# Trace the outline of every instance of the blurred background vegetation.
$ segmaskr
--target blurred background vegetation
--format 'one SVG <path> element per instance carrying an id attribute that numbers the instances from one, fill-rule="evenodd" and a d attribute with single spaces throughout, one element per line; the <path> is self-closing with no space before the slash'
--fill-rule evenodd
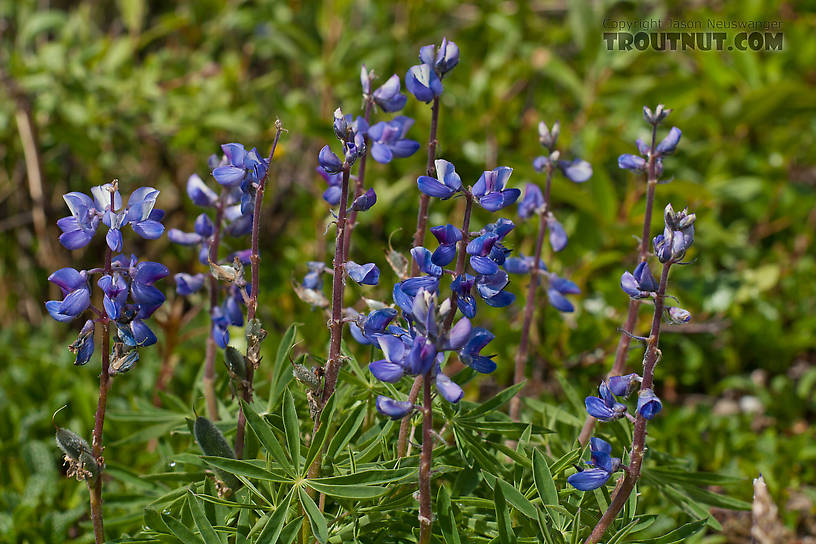
<path id="1" fill-rule="evenodd" d="M 697 470 L 714 470 L 746 478 L 736 495 L 750 499 L 750 478 L 763 473 L 789 527 L 804 535 L 816 528 L 816 435 L 812 427 L 816 409 L 816 257 L 812 245 L 816 228 L 816 45 L 813 10 L 783 1 L 666 3 L 531 1 L 389 3 L 361 0 L 328 2 L 205 0 L 193 2 L 2 0 L 0 4 L 0 425 L 0 531 L 7 542 L 89 541 L 79 526 L 87 509 L 85 487 L 62 477 L 49 419 L 56 408 L 70 402 L 60 424 L 89 432 L 96 403 L 98 363 L 75 369 L 66 347 L 75 332 L 44 317 L 43 302 L 59 294 L 46 277 L 59 266 L 95 267 L 102 256 L 102 238 L 72 254 L 57 244 L 56 219 L 67 214 L 61 195 L 119 178 L 125 193 L 143 184 L 162 189 L 159 205 L 167 211 L 166 226 L 189 230 L 196 212 L 183 188 L 190 173 L 206 174 L 206 158 L 224 142 L 236 141 L 268 150 L 276 117 L 290 130 L 282 142 L 263 219 L 261 315 L 274 340 L 293 321 L 304 323 L 301 348 L 320 355 L 328 339 L 324 316 L 297 300 L 290 285 L 304 274 L 306 260 L 329 260 L 323 180 L 313 172 L 318 148 L 333 140 L 328 118 L 335 107 L 356 113 L 361 102 L 358 74 L 362 63 L 384 77 L 416 65 L 418 48 L 446 36 L 460 44 L 461 64 L 445 79 L 438 154 L 454 163 L 467 183 L 499 164 L 514 167 L 512 185 L 541 180 L 530 164 L 538 153 L 537 122 L 561 120 L 563 153 L 591 161 L 595 174 L 585 185 L 555 182 L 552 199 L 571 239 L 566 251 L 546 260 L 551 269 L 576 281 L 583 291 L 575 313 L 564 317 L 544 309 L 538 320 L 534 353 L 542 378 L 538 393 L 546 400 L 565 401 L 557 375 L 588 394 L 610 365 L 626 306 L 618 278 L 633 262 L 645 188 L 640 178 L 617 168 L 617 155 L 634 151 L 634 139 L 647 133 L 641 106 L 663 103 L 675 110 L 668 121 L 684 131 L 677 153 L 664 162 L 669 183 L 658 187 L 656 205 L 689 206 L 699 217 L 692 265 L 675 271 L 673 292 L 695 316 L 692 325 L 666 333 L 657 381 L 666 409 L 650 428 L 651 441 Z M 604 18 L 668 18 L 784 21 L 783 52 L 608 52 L 601 38 Z M 396 249 L 408 248 L 416 217 L 416 178 L 425 166 L 422 152 L 386 166 L 370 163 L 367 178 L 380 199 L 355 231 L 352 259 L 378 262 L 384 274 L 381 288 L 349 294 L 389 297 L 390 272 L 383 256 L 389 238 Z M 162 357 L 177 365 L 168 391 L 189 403 L 198 401 L 205 317 L 200 314 L 183 328 L 176 354 L 147 349 L 138 368 L 113 384 L 112 414 L 136 413 L 150 404 Z M 106 427 L 108 462 L 121 486 L 105 502 L 108 509 L 141 489 L 137 474 L 151 471 L 160 456 L 136 445 L 167 431 L 112 416 Z M 498 372 L 467 393 L 471 401 L 510 382 L 522 307 L 518 303 L 508 311 L 484 308 L 479 319 L 497 333 Z M 190 249 L 132 238 L 125 245 L 178 271 L 202 271 Z M 409 136 L 426 144 L 430 108 L 410 98 L 405 114 L 417 118 Z M 726 534 L 708 542 L 742 542 L 746 514 L 719 514 Z M 530 254 L 535 226 L 521 223 L 507 245 Z M 174 300 L 172 280 L 164 280 L 170 303 L 162 316 L 170 331 L 187 303 Z M 452 221 L 458 207 L 455 201 L 432 204 L 431 225 Z M 106 526 L 137 527 L 142 513 L 123 511 Z M 641 353 L 633 349 L 629 364 L 636 369 Z M 480 211 L 474 221 L 481 226 L 491 218 Z M 526 279 L 510 287 L 521 294 Z"/>

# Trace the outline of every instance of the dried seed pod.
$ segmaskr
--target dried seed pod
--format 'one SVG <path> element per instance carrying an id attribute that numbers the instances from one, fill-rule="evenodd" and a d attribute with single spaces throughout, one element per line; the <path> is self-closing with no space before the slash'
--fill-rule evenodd
<path id="1" fill-rule="evenodd" d="M 193 434 L 202 451 L 205 455 L 235 459 L 235 455 L 234 451 L 218 428 L 208 419 L 199 415 L 195 421 L 193 427 Z M 241 486 L 240 480 L 232 474 L 215 467 L 214 471 L 217 476 L 229 489 L 234 491 Z"/>
<path id="2" fill-rule="evenodd" d="M 75 476 L 79 480 L 83 480 L 95 478 L 99 472 L 99 466 L 92 453 L 91 447 L 81 436 L 69 430 L 57 427 L 56 434 L 56 443 L 65 455 L 65 460 L 69 463 L 68 476 Z"/>

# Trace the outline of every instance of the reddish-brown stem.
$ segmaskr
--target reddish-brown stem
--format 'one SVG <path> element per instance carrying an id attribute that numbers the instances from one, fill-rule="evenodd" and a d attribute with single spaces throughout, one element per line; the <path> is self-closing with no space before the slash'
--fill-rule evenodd
<path id="1" fill-rule="evenodd" d="M 585 542 L 585 544 L 594 544 L 600 541 L 606 531 L 625 504 L 640 476 L 645 448 L 646 429 L 648 420 L 638 413 L 635 420 L 629 467 L 625 472 L 624 477 L 613 496 L 610 504 Z M 659 358 L 659 346 L 660 328 L 664 310 L 665 294 L 671 261 L 663 265 L 660 281 L 654 304 L 654 312 L 645 355 L 641 391 L 653 388 L 654 370 Z"/>
<path id="2" fill-rule="evenodd" d="M 92 452 L 100 468 L 104 468 L 103 449 L 103 431 L 110 380 L 109 368 L 110 360 L 110 321 L 106 316 L 102 319 L 103 325 L 103 340 L 102 345 L 100 382 L 98 402 L 92 435 Z M 105 543 L 102 504 L 102 474 L 98 473 L 95 479 L 88 481 L 92 522 L 96 544 Z M 108 275 L 112 274 L 112 250 L 106 246 L 104 272 Z M 116 182 L 111 193 L 111 210 L 115 212 L 115 196 Z"/>
<path id="3" fill-rule="evenodd" d="M 326 403 L 335 390 L 341 366 L 341 354 L 343 323 L 342 310 L 345 283 L 344 278 L 344 250 L 345 232 L 347 220 L 346 209 L 348 204 L 349 180 L 350 165 L 344 161 L 342 172 L 341 198 L 338 208 L 337 229 L 333 267 L 332 301 L 331 318 L 329 323 L 330 335 L 330 344 L 329 355 L 324 372 L 324 383 L 314 419 L 313 437 L 318 430 L 320 425 L 320 416 Z M 309 468 L 308 477 L 313 478 L 319 476 L 322 455 L 322 451 L 316 457 Z"/>
<path id="4" fill-rule="evenodd" d="M 518 350 L 515 358 L 514 383 L 519 383 L 524 380 L 528 354 L 529 337 L 536 305 L 536 294 L 540 279 L 540 270 L 539 265 L 543 249 L 543 243 L 547 228 L 547 221 L 550 205 L 550 194 L 553 166 L 549 161 L 547 168 L 543 207 L 539 212 L 539 225 L 534 254 L 534 262 L 525 303 L 524 314 Z M 518 421 L 521 407 L 521 398 L 518 394 L 511 399 L 510 408 L 510 415 L 513 420 Z"/>
<path id="5" fill-rule="evenodd" d="M 423 435 L 419 473 L 419 483 L 420 507 L 419 511 L 420 531 L 419 544 L 429 544 L 431 539 L 432 519 L 431 494 L 431 480 L 430 476 L 431 470 L 433 443 L 432 426 L 433 422 L 432 411 L 431 384 L 431 374 L 429 371 L 425 376 L 423 382 Z"/>
<path id="6" fill-rule="evenodd" d="M 436 175 L 435 168 L 436 150 L 438 142 L 437 135 L 439 112 L 439 96 L 433 98 L 431 124 L 428 145 L 428 155 L 426 167 L 426 175 L 432 177 Z M 430 197 L 422 192 L 420 199 L 417 221 L 417 228 L 413 240 L 413 247 L 424 246 L 424 240 L 427 223 Z M 413 260 L 412 265 L 412 276 L 419 276 L 419 266 L 417 262 Z"/>
<path id="7" fill-rule="evenodd" d="M 209 418 L 214 421 L 219 420 L 215 390 L 215 360 L 217 352 L 217 346 L 213 334 L 213 329 L 211 325 L 206 345 L 205 366 L 203 378 L 203 390 Z M 213 235 L 209 246 L 208 259 L 215 264 L 218 260 L 218 250 L 220 245 L 225 199 L 227 193 L 226 189 L 222 189 L 221 195 L 217 201 Z M 218 304 L 219 283 L 213 275 L 209 273 L 209 313 L 211 317 Z"/>
<path id="8" fill-rule="evenodd" d="M 367 133 L 364 139 L 367 151 L 360 159 L 354 195 L 354 200 L 363 194 L 367 159 L 368 158 L 370 141 Z M 347 224 L 344 241 L 344 262 L 348 260 L 350 250 L 351 234 L 356 225 L 358 210 L 352 209 L 349 214 Z M 366 101 L 364 117 L 366 123 L 368 125 L 373 104 L 373 100 L 369 99 Z"/>
<path id="9" fill-rule="evenodd" d="M 250 256 L 251 270 L 251 283 L 249 299 L 247 305 L 247 322 L 254 320 L 257 312 L 260 279 L 259 275 L 260 255 L 259 242 L 261 217 L 265 187 L 271 171 L 274 155 L 282 130 L 281 122 L 276 121 L 276 133 L 269 156 L 267 169 L 256 190 L 253 214 L 253 219 L 251 235 L 251 252 Z M 242 407 L 239 406 L 235 444 L 236 458 L 241 459 L 243 454 L 246 420 Z M 252 399 L 252 387 L 255 369 L 254 364 L 248 364 L 245 383 L 242 387 L 242 397 L 248 404 Z"/>
<path id="10" fill-rule="evenodd" d="M 647 164 L 646 176 L 647 180 L 647 189 L 646 204 L 640 244 L 638 250 L 640 261 L 644 262 L 648 259 L 651 223 L 657 178 L 656 131 L 658 125 L 654 124 L 652 129 L 651 146 Z M 616 350 L 614 362 L 611 370 L 608 374 L 609 377 L 622 375 L 625 370 L 626 359 L 629 349 L 632 334 L 637 321 L 638 310 L 640 306 L 640 300 L 630 299 L 626 318 Z M 593 417 L 588 415 L 579 437 L 579 442 L 583 447 L 587 444 L 593 432 L 596 421 Z"/>

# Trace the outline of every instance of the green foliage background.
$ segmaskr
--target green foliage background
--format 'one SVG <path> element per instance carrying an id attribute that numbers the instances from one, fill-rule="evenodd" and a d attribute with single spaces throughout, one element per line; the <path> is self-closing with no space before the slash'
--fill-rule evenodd
<path id="1" fill-rule="evenodd" d="M 60 195 L 118 178 L 125 192 L 145 183 L 161 188 L 167 227 L 188 227 L 196 212 L 183 192 L 190 173 L 206 174 L 206 159 L 222 142 L 237 141 L 268 150 L 276 117 L 287 127 L 263 219 L 261 317 L 271 334 L 270 351 L 291 322 L 302 322 L 299 350 L 324 355 L 328 337 L 324 316 L 300 303 L 291 287 L 312 259 L 328 260 L 327 208 L 319 197 L 325 187 L 313 168 L 318 148 L 331 141 L 330 112 L 339 105 L 355 114 L 360 104 L 358 73 L 362 63 L 386 77 L 415 65 L 418 48 L 446 36 L 459 44 L 462 62 L 445 80 L 438 154 L 454 163 L 466 182 L 474 182 L 482 170 L 501 164 L 514 167 L 513 186 L 540 179 L 530 163 L 540 153 L 535 124 L 561 120 L 564 153 L 591 161 L 595 174 L 583 186 L 557 181 L 553 188 L 554 205 L 570 236 L 570 245 L 547 264 L 577 282 L 583 290 L 576 314 L 564 317 L 545 309 L 536 326 L 534 354 L 544 376 L 541 400 L 566 403 L 560 375 L 582 395 L 591 390 L 610 363 L 627 303 L 617 284 L 623 268 L 631 265 L 643 210 L 643 183 L 615 164 L 648 129 L 641 119 L 641 106 L 663 103 L 674 109 L 669 122 L 684 131 L 677 153 L 664 163 L 672 182 L 658 187 L 656 205 L 690 206 L 699 217 L 692 265 L 675 271 L 672 291 L 695 316 L 691 331 L 665 334 L 657 380 L 667 409 L 650 428 L 650 441 L 694 470 L 717 471 L 746 479 L 734 494 L 750 499 L 749 479 L 763 473 L 789 527 L 804 533 L 812 529 L 816 483 L 813 422 L 816 385 L 816 259 L 815 67 L 814 12 L 788 2 L 702 2 L 689 9 L 674 1 L 640 6 L 627 2 L 327 2 L 249 2 L 212 0 L 176 4 L 143 0 L 49 2 L 0 1 L 0 232 L 0 458 L 0 533 L 10 542 L 87 542 L 85 487 L 62 477 L 49 419 L 53 410 L 69 402 L 58 423 L 89 435 L 96 401 L 98 363 L 75 369 L 65 346 L 73 340 L 69 329 L 43 318 L 43 301 L 59 294 L 45 280 L 51 271 L 66 265 L 95 266 L 102 256 L 102 238 L 72 255 L 57 244 L 55 221 L 66 213 Z M 146 349 L 140 366 L 113 385 L 106 455 L 115 477 L 105 507 L 117 513 L 107 530 L 138 528 L 143 513 L 128 509 L 128 499 L 145 485 L 137 475 L 155 471 L 184 437 L 173 436 L 145 450 L 144 442 L 166 434 L 179 420 L 147 425 L 134 415 L 148 411 L 162 352 Z M 607 52 L 601 39 L 605 19 L 661 18 L 784 21 L 783 52 Z M 385 166 L 371 163 L 367 177 L 380 199 L 357 228 L 351 258 L 388 269 L 383 253 L 389 239 L 396 249 L 408 248 L 416 214 L 415 180 L 425 164 L 421 153 Z M 483 309 L 479 318 L 497 334 L 498 372 L 468 388 L 467 400 L 481 400 L 510 383 L 522 308 L 518 303 L 508 311 Z M 200 377 L 206 322 L 201 314 L 185 327 L 169 392 L 188 408 L 201 400 Z M 16 114 L 28 107 L 34 120 L 44 180 L 43 199 L 32 198 Z M 133 238 L 125 242 L 143 257 L 165 262 L 173 272 L 199 270 L 192 252 L 160 240 L 152 244 Z M 418 119 L 410 135 L 425 144 L 429 109 L 411 98 L 404 113 Z M 522 223 L 507 242 L 529 254 L 535 226 Z M 447 222 L 458 213 L 456 202 L 433 203 L 430 224 Z M 388 297 L 389 278 L 378 288 L 349 294 Z M 47 232 L 36 229 L 37 209 L 47 217 Z M 641 354 L 633 349 L 629 364 L 636 369 Z M 223 398 L 228 398 L 226 375 L 220 374 Z M 520 280 L 510 287 L 519 295 L 527 282 Z M 480 226 L 490 218 L 482 212 L 474 220 Z"/>

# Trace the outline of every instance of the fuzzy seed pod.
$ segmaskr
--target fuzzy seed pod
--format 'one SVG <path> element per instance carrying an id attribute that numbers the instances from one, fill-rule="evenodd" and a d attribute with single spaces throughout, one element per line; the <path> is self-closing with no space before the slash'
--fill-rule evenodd
<path id="1" fill-rule="evenodd" d="M 297 363 L 293 363 L 292 367 L 292 371 L 295 378 L 297 380 L 311 390 L 315 391 L 319 389 L 320 385 L 320 381 L 314 373 L 302 364 Z"/>
<path id="2" fill-rule="evenodd" d="M 209 419 L 200 416 L 196 418 L 193 428 L 194 436 L 202 451 L 205 455 L 235 459 L 235 455 L 234 451 L 221 432 Z M 237 489 L 241 486 L 241 482 L 233 475 L 215 467 L 214 471 L 220 480 L 233 491 Z"/>
<path id="3" fill-rule="evenodd" d="M 225 353 L 225 364 L 230 372 L 233 376 L 242 380 L 246 378 L 246 362 L 245 358 L 238 350 L 231 346 L 227 346 Z"/>

